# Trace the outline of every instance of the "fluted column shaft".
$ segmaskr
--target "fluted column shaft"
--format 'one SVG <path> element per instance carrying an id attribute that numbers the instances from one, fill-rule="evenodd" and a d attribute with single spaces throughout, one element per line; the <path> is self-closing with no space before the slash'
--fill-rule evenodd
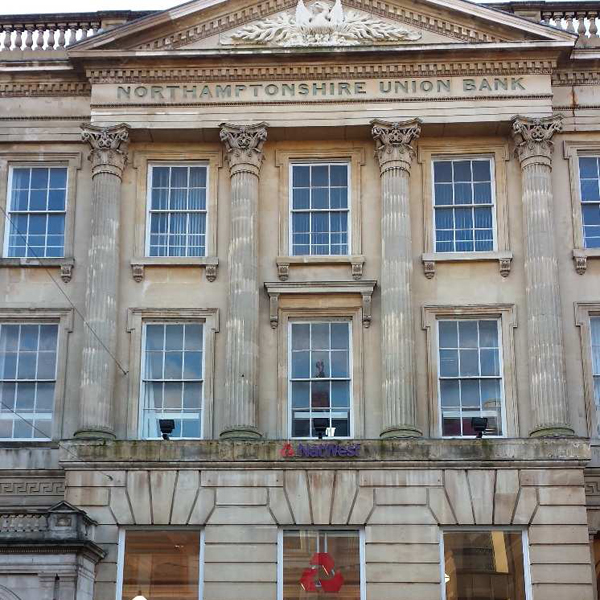
<path id="1" fill-rule="evenodd" d="M 423 435 L 417 425 L 415 385 L 415 344 L 411 284 L 413 270 L 409 188 L 411 165 L 414 151 L 410 143 L 420 135 L 420 121 L 391 122 L 376 120 L 372 122 L 372 133 L 375 140 L 381 172 L 381 223 L 382 249 L 380 286 L 381 292 L 382 361 L 383 429 L 380 437 L 389 438 L 417 437 Z"/>
<path id="2" fill-rule="evenodd" d="M 253 126 L 243 126 L 224 124 L 221 130 L 221 138 L 226 148 L 231 178 L 230 240 L 228 257 L 229 281 L 228 312 L 226 322 L 226 371 L 225 390 L 227 405 L 227 425 L 221 433 L 221 438 L 257 438 L 262 436 L 257 428 L 257 417 L 259 310 L 258 253 L 258 189 L 260 168 L 263 158 L 262 148 L 267 137 L 266 123 Z"/>
<path id="3" fill-rule="evenodd" d="M 75 437 L 98 438 L 114 438 L 112 407 L 116 362 L 115 358 L 117 341 L 117 304 L 119 261 L 119 235 L 121 179 L 127 158 L 128 128 L 122 125 L 109 128 L 86 126 L 83 131 L 83 140 L 89 142 L 92 148 L 90 159 L 93 165 L 92 174 L 92 213 L 87 275 L 85 314 L 87 325 L 84 329 L 84 340 L 82 360 L 79 428 Z"/>
<path id="4" fill-rule="evenodd" d="M 513 132 L 522 169 L 522 196 L 525 238 L 525 265 L 527 304 L 527 323 L 530 369 L 530 392 L 534 418 L 532 436 L 558 436 L 573 435 L 573 430 L 569 422 L 560 294 L 553 219 L 552 164 L 553 144 L 551 140 L 554 133 L 562 129 L 561 118 L 532 119 L 516 117 L 513 123 Z"/>

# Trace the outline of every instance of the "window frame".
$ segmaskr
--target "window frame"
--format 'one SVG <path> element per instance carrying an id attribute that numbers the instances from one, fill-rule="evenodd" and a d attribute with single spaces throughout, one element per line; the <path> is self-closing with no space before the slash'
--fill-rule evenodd
<path id="1" fill-rule="evenodd" d="M 187 525 L 185 526 L 160 525 L 147 525 L 143 526 L 128 526 L 119 528 L 118 533 L 117 562 L 117 575 L 115 589 L 115 599 L 120 600 L 123 592 L 123 583 L 125 555 L 125 549 L 126 535 L 127 531 L 180 531 L 185 532 L 194 531 L 198 531 L 200 540 L 199 556 L 198 587 L 198 600 L 203 600 L 204 582 L 205 550 L 205 528 Z"/>
<path id="2" fill-rule="evenodd" d="M 197 267 L 204 268 L 207 280 L 212 282 L 216 279 L 218 266 L 218 199 L 220 170 L 222 166 L 222 150 L 216 150 L 191 148 L 176 152 L 160 149 L 141 149 L 133 153 L 132 163 L 136 173 L 133 256 L 131 260 L 132 276 L 137 282 L 144 280 L 146 268 L 159 267 Z M 191 164 L 204 164 L 207 168 L 205 250 L 205 256 L 155 256 L 148 256 L 148 247 L 147 242 L 150 223 L 149 212 L 151 193 L 151 166 L 187 166 Z"/>
<path id="3" fill-rule="evenodd" d="M 77 190 L 78 171 L 82 168 L 82 155 L 81 151 L 63 152 L 48 152 L 43 150 L 38 152 L 30 151 L 0 151 L 0 207 L 9 215 L 9 195 L 11 191 L 11 173 L 14 168 L 24 167 L 41 168 L 62 167 L 67 169 L 66 203 L 64 233 L 64 257 L 6 257 L 8 240 L 8 220 L 2 215 L 4 223 L 0 230 L 0 266 L 19 267 L 62 267 L 61 276 L 64 282 L 70 281 L 74 264 L 74 244 Z"/>
<path id="4" fill-rule="evenodd" d="M 200 437 L 178 437 L 172 439 L 181 440 L 199 440 L 203 439 L 203 428 L 205 401 L 205 382 L 204 377 L 206 373 L 206 355 L 205 350 L 207 333 L 206 330 L 206 322 L 197 319 L 189 320 L 181 319 L 175 320 L 154 319 L 149 318 L 142 320 L 141 351 L 139 398 L 139 414 L 138 418 L 139 426 L 138 436 L 140 440 L 157 440 L 161 437 L 146 437 L 142 435 L 145 421 L 144 416 L 146 409 L 144 398 L 144 383 L 146 379 L 146 351 L 147 325 L 174 325 L 203 324 L 202 335 L 202 392 L 201 405 L 198 412 L 200 413 Z M 182 417 L 177 417 L 175 412 L 171 415 L 167 412 L 161 414 L 165 415 L 157 418 L 172 418 L 186 420 Z M 164 377 L 161 382 L 165 383 L 167 381 Z M 183 380 L 173 380 L 177 382 L 183 382 Z M 185 414 L 180 411 L 180 415 Z"/>
<path id="5" fill-rule="evenodd" d="M 479 254 L 483 252 L 489 252 L 496 253 L 498 249 L 497 205 L 496 198 L 496 176 L 495 157 L 492 153 L 488 155 L 459 155 L 450 157 L 433 155 L 430 162 L 431 176 L 431 192 L 433 215 L 432 227 L 433 243 L 433 253 L 438 254 Z M 492 232 L 493 236 L 492 250 L 484 251 L 466 251 L 438 252 L 436 248 L 437 244 L 437 229 L 435 222 L 436 209 L 438 208 L 435 203 L 435 179 L 434 174 L 436 162 L 448 162 L 452 163 L 467 160 L 472 162 L 478 160 L 482 161 L 485 160 L 489 161 L 491 178 L 491 194 Z M 467 207 L 472 208 L 478 206 L 472 203 L 469 205 L 459 205 L 453 204 L 443 208 Z M 490 207 L 486 204 L 481 207 Z M 454 179 L 451 184 L 454 185 Z M 451 231 L 455 232 L 456 228 Z"/>
<path id="6" fill-rule="evenodd" d="M 69 170 L 67 164 L 54 164 L 48 163 L 43 166 L 39 165 L 29 165 L 25 164 L 19 165 L 9 165 L 8 170 L 8 183 L 7 188 L 6 211 L 10 218 L 5 218 L 5 223 L 2 252 L 2 256 L 6 258 L 32 258 L 53 259 L 60 260 L 65 258 L 66 254 L 66 233 L 67 213 L 69 209 L 68 199 L 69 181 Z M 65 207 L 64 211 L 54 211 L 58 214 L 64 214 L 63 241 L 63 255 L 55 257 L 14 257 L 8 256 L 10 247 L 9 244 L 9 237 L 11 225 L 10 221 L 13 221 L 13 212 L 27 215 L 36 214 L 31 211 L 12 211 L 10 199 L 13 189 L 13 184 L 14 170 L 23 168 L 44 168 L 48 169 L 55 168 L 60 168 L 65 169 L 66 173 Z M 50 211 L 34 211 L 45 215 L 54 214 Z M 24 236 L 27 240 L 26 247 L 29 248 L 29 240 Z"/>
<path id="7" fill-rule="evenodd" d="M 179 323 L 202 322 L 204 326 L 203 337 L 204 350 L 203 361 L 203 400 L 200 438 L 182 438 L 198 440 L 213 439 L 214 378 L 215 368 L 215 337 L 220 327 L 220 311 L 216 308 L 172 308 L 168 309 L 154 308 L 130 308 L 127 314 L 127 331 L 130 335 L 130 363 L 128 390 L 128 402 L 117 407 L 117 417 L 120 422 L 126 423 L 126 439 L 145 440 L 141 435 L 143 403 L 142 383 L 145 331 L 145 323 Z"/>
<path id="8" fill-rule="evenodd" d="M 447 600 L 445 580 L 445 551 L 444 534 L 447 532 L 483 532 L 487 531 L 520 532 L 522 536 L 523 566 L 524 584 L 526 595 L 525 600 L 533 600 L 533 592 L 531 574 L 531 565 L 529 547 L 529 537 L 527 528 L 518 526 L 487 526 L 483 525 L 465 526 L 442 526 L 440 529 L 440 546 L 441 600 Z"/>
<path id="9" fill-rule="evenodd" d="M 328 254 L 324 255 L 314 254 L 293 254 L 293 215 L 295 211 L 293 207 L 293 194 L 294 190 L 293 181 L 293 170 L 295 166 L 305 166 L 309 167 L 322 166 L 347 166 L 347 179 L 346 179 L 348 195 L 346 213 L 347 211 L 347 248 L 350 251 L 352 246 L 352 165 L 350 160 L 340 161 L 320 160 L 316 161 L 312 160 L 291 160 L 288 167 L 289 171 L 288 175 L 290 183 L 288 193 L 289 218 L 288 216 L 289 226 L 288 236 L 289 244 L 288 249 L 290 257 L 326 257 L 349 256 L 350 252 L 344 254 Z M 330 215 L 333 212 L 340 212 L 345 209 L 315 209 Z M 308 212 L 311 217 L 314 210 L 310 207 L 305 211 L 297 210 L 300 212 Z M 331 228 L 327 232 L 331 237 Z M 311 244 L 309 239 L 309 249 L 311 249 Z M 331 243 L 329 243 L 329 248 L 331 251 Z"/>
<path id="10" fill-rule="evenodd" d="M 422 168 L 423 228 L 423 253 L 421 258 L 425 276 L 429 278 L 435 277 L 436 263 L 487 262 L 498 262 L 500 274 L 505 277 L 510 274 L 513 255 L 510 247 L 510 233 L 508 219 L 507 164 L 511 157 L 507 142 L 499 143 L 497 139 L 490 139 L 487 144 L 483 139 L 473 143 L 463 139 L 449 140 L 445 145 L 419 140 L 416 159 Z M 492 196 L 494 201 L 492 215 L 492 221 L 494 228 L 494 251 L 439 252 L 435 251 L 435 220 L 433 163 L 437 160 L 476 160 L 480 158 L 487 158 L 492 160 Z"/>
<path id="11" fill-rule="evenodd" d="M 591 317 L 600 317 L 600 301 L 597 302 L 577 302 L 574 304 L 575 312 L 575 325 L 579 328 L 581 349 L 581 361 L 583 373 L 583 389 L 586 417 L 587 433 L 591 440 L 592 445 L 600 445 L 600 436 L 598 432 L 597 424 L 600 424 L 600 410 L 596 409 L 595 400 L 591 330 Z"/>
<path id="12" fill-rule="evenodd" d="M 0 308 L 0 324 L 58 324 L 56 378 L 51 430 L 51 437 L 46 439 L 20 438 L 5 438 L 3 442 L 10 442 L 14 441 L 36 443 L 63 439 L 63 426 L 65 410 L 66 378 L 68 354 L 69 335 L 73 330 L 73 322 L 74 310 L 70 308 L 39 308 L 32 310 L 28 308 Z"/>
<path id="13" fill-rule="evenodd" d="M 298 525 L 294 526 L 287 526 L 278 528 L 277 547 L 277 600 L 283 600 L 283 537 L 285 531 L 294 531 L 309 530 L 324 531 L 328 530 L 335 531 L 351 531 L 358 532 L 359 536 L 359 560 L 360 582 L 360 600 L 366 600 L 366 536 L 364 527 L 359 527 L 343 525 Z"/>
<path id="14" fill-rule="evenodd" d="M 364 346 L 362 317 L 363 310 L 361 297 L 349 294 L 345 297 L 339 298 L 331 304 L 340 305 L 329 308 L 321 308 L 322 296 L 317 294 L 298 298 L 294 294 L 282 295 L 279 302 L 278 315 L 279 322 L 278 347 L 278 436 L 282 439 L 288 439 L 291 428 L 290 414 L 291 406 L 290 400 L 291 390 L 289 384 L 289 322 L 335 319 L 340 320 L 347 320 L 351 322 L 352 389 L 351 420 L 353 428 L 353 439 L 364 439 L 364 384 L 363 351 Z"/>
<path id="15" fill-rule="evenodd" d="M 574 266 L 578 274 L 582 275 L 587 271 L 587 259 L 600 259 L 600 248 L 585 248 L 583 232 L 583 219 L 580 183 L 579 162 L 579 157 L 593 156 L 600 157 L 600 145 L 599 141 L 573 140 L 565 140 L 563 147 L 563 157 L 568 161 L 571 198 L 572 226 L 573 230 L 573 247 L 572 251 Z"/>
<path id="16" fill-rule="evenodd" d="M 303 266 L 311 268 L 317 265 L 350 265 L 353 279 L 361 279 L 365 260 L 362 251 L 362 168 L 365 164 L 365 148 L 353 146 L 316 148 L 312 147 L 291 149 L 282 144 L 275 152 L 275 165 L 279 170 L 279 235 L 277 263 L 279 280 L 288 280 L 290 267 L 297 268 Z M 292 212 L 292 164 L 318 164 L 348 164 L 348 255 L 293 255 L 291 242 Z"/>
<path id="17" fill-rule="evenodd" d="M 442 439 L 471 439 L 464 436 L 442 436 L 442 415 L 439 388 L 439 333 L 438 320 L 488 320 L 495 319 L 499 320 L 500 363 L 503 386 L 502 393 L 504 403 L 503 408 L 503 436 L 492 436 L 497 439 L 519 437 L 519 424 L 516 385 L 514 340 L 514 330 L 517 326 L 516 306 L 512 304 L 492 304 L 488 305 L 425 305 L 422 309 L 422 328 L 426 331 L 428 362 L 428 388 L 430 415 L 429 424 L 429 436 Z"/>
<path id="18" fill-rule="evenodd" d="M 349 436 L 337 436 L 327 439 L 350 440 L 354 439 L 354 389 L 353 334 L 353 326 L 352 319 L 348 317 L 332 317 L 328 318 L 320 317 L 314 319 L 309 317 L 301 318 L 289 318 L 287 322 L 288 336 L 288 342 L 287 346 L 288 358 L 288 363 L 287 374 L 288 378 L 287 391 L 288 395 L 287 400 L 288 411 L 287 422 L 287 433 L 286 438 L 295 440 L 308 441 L 318 439 L 315 437 L 292 437 L 293 430 L 292 381 L 291 374 L 292 348 L 291 340 L 292 338 L 292 325 L 299 323 L 308 323 L 308 324 L 342 322 L 348 324 L 349 338 L 349 345 L 348 349 L 349 361 L 349 375 L 348 379 L 350 383 L 349 388 L 350 393 L 349 404 Z M 314 378 L 310 377 L 308 381 L 312 382 Z M 330 404 L 330 413 L 334 412 Z M 333 380 L 330 377 L 328 381 Z M 309 405 L 309 411 L 312 412 Z"/>
<path id="19" fill-rule="evenodd" d="M 210 217 L 209 210 L 209 200 L 208 196 L 211 188 L 210 173 L 210 165 L 208 161 L 182 161 L 178 162 L 168 161 L 149 161 L 147 171 L 147 190 L 145 228 L 144 253 L 144 258 L 206 258 L 209 254 L 209 240 Z M 205 250 L 204 255 L 198 257 L 194 256 L 169 256 L 163 257 L 150 255 L 151 217 L 153 211 L 151 207 L 152 195 L 152 176 L 154 167 L 194 167 L 206 167 L 206 199 L 204 211 L 179 211 L 186 214 L 191 214 L 192 212 L 203 213 L 205 216 Z M 167 210 L 167 213 L 172 212 Z"/>

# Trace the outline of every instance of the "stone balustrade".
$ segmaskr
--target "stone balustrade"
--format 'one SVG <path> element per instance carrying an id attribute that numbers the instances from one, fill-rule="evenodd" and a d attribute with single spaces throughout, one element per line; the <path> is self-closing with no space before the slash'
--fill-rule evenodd
<path id="1" fill-rule="evenodd" d="M 72 45 L 98 33 L 146 15 L 153 11 L 99 11 L 99 12 L 32 15 L 12 15 L 0 16 L 0 52 L 13 51 L 60 51 Z"/>

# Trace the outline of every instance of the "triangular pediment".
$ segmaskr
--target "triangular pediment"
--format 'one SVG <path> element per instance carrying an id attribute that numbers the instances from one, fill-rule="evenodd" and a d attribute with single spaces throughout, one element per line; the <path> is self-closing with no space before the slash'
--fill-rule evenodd
<path id="1" fill-rule="evenodd" d="M 402 46 L 432 46 L 464 44 L 512 44 L 542 42 L 574 45 L 576 37 L 572 34 L 483 6 L 460 0 L 195 0 L 178 7 L 142 18 L 73 46 L 71 51 L 77 53 L 92 50 L 119 50 L 137 52 L 206 51 L 240 49 L 336 49 L 349 47 Z"/>

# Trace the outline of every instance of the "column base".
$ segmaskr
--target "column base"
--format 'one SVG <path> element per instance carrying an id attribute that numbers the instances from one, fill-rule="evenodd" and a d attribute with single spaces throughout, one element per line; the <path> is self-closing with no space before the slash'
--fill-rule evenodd
<path id="1" fill-rule="evenodd" d="M 74 438 L 78 439 L 111 440 L 115 440 L 116 437 L 113 431 L 108 429 L 99 429 L 81 429 L 74 433 Z"/>
<path id="2" fill-rule="evenodd" d="M 575 437 L 575 433 L 573 429 L 566 425 L 562 425 L 547 425 L 541 426 L 531 431 L 529 435 L 534 438 L 545 437 L 561 438 L 564 437 Z"/>
<path id="3" fill-rule="evenodd" d="M 247 425 L 237 425 L 225 428 L 220 434 L 220 439 L 227 440 L 227 439 L 236 440 L 254 440 L 261 439 L 262 435 L 256 427 Z"/>
<path id="4" fill-rule="evenodd" d="M 422 432 L 418 429 L 414 427 L 410 426 L 399 425 L 397 426 L 389 427 L 383 430 L 380 435 L 380 438 L 385 439 L 397 439 L 416 438 L 420 438 L 423 436 Z"/>

